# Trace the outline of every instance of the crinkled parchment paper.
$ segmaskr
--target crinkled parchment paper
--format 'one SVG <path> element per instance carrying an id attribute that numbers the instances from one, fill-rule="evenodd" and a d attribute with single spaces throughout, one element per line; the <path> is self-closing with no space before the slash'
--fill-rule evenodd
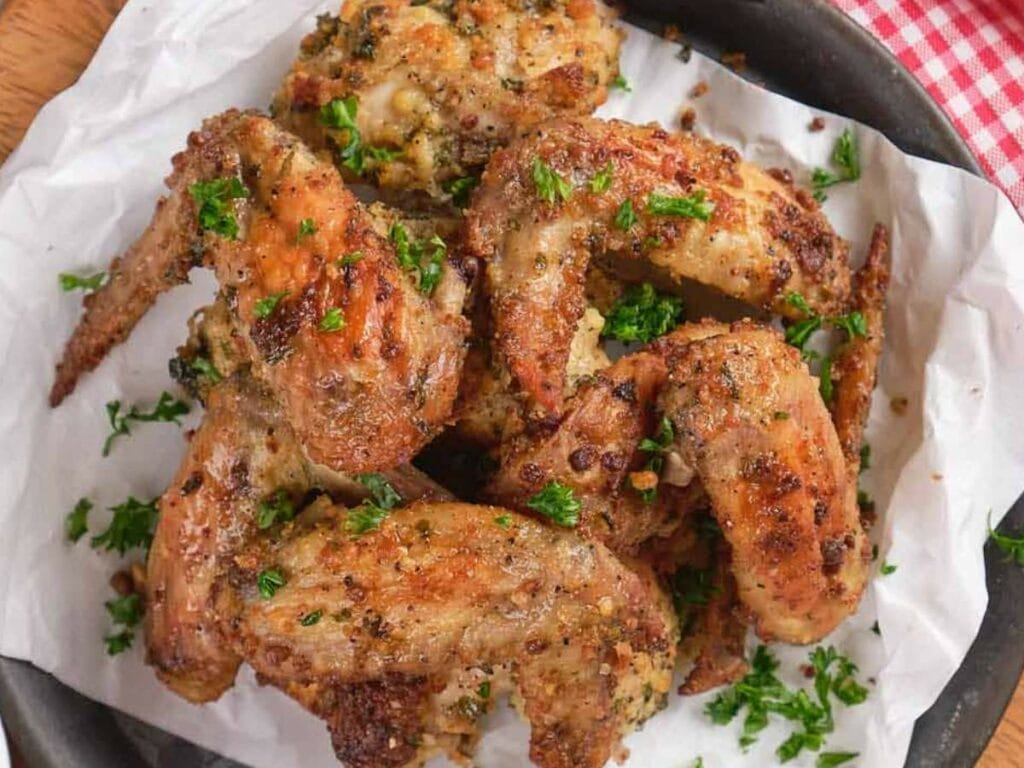
<path id="1" fill-rule="evenodd" d="M 140 645 L 113 660 L 105 655 L 107 580 L 117 564 L 110 555 L 64 541 L 63 517 L 81 495 L 97 502 L 91 526 L 105 525 L 103 509 L 131 495 L 156 497 L 171 477 L 185 444 L 174 425 L 144 424 L 101 459 L 106 401 L 151 402 L 169 383 L 165 363 L 184 336 L 187 316 L 213 294 L 208 274 L 164 297 L 123 345 L 55 412 L 45 404 L 55 360 L 79 313 L 78 300 L 57 291 L 57 272 L 100 270 L 141 231 L 152 212 L 172 155 L 202 118 L 230 106 L 265 106 L 317 13 L 332 9 L 318 0 L 132 1 L 125 7 L 82 80 L 43 109 L 20 148 L 0 171 L 0 435 L 0 654 L 29 660 L 83 693 L 256 768 L 335 766 L 324 726 L 274 689 L 259 689 L 248 671 L 219 702 L 196 709 L 166 691 L 143 664 Z M 859 751 L 858 766 L 899 766 L 904 760 L 914 720 L 931 704 L 960 663 L 978 629 L 986 604 L 982 548 L 989 509 L 997 521 L 1024 487 L 1024 225 L 997 188 L 966 173 L 905 155 L 876 132 L 856 125 L 864 171 L 862 181 L 832 188 L 825 210 L 861 260 L 874 221 L 891 226 L 895 264 L 884 360 L 869 431 L 874 463 L 863 479 L 882 516 L 873 534 L 896 573 L 873 580 L 858 614 L 828 639 L 860 664 L 862 677 L 877 680 L 865 705 L 839 709 L 829 749 Z M 845 121 L 828 115 L 824 132 L 807 131 L 815 111 L 747 84 L 707 59 L 677 60 L 675 45 L 631 29 L 621 65 L 634 90 L 614 93 L 601 114 L 674 126 L 694 84 L 705 79 L 711 90 L 695 102 L 699 130 L 738 147 L 749 160 L 790 169 L 804 182 L 811 167 L 824 164 Z M 745 756 L 737 746 L 737 726 L 713 727 L 701 712 L 708 697 L 673 697 L 669 708 L 628 739 L 632 766 L 683 768 L 701 754 L 708 767 L 769 765 L 788 730 L 773 725 Z M 480 767 L 526 764 L 526 727 L 505 707 L 498 707 L 479 751 Z M 778 648 L 788 682 L 798 684 L 807 649 Z M 892 397 L 907 397 L 907 413 L 898 416 L 889 406 Z M 806 752 L 795 765 L 813 765 Z M 869 631 L 877 617 L 882 635 Z"/>

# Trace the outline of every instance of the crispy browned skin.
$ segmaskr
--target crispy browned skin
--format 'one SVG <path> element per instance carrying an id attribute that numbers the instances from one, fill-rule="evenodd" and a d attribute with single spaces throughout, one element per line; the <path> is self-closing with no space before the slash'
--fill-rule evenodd
<path id="1" fill-rule="evenodd" d="M 240 660 L 219 635 L 211 613 L 210 596 L 214 580 L 234 551 L 256 531 L 257 504 L 281 488 L 296 502 L 310 485 L 310 474 L 290 429 L 281 421 L 277 406 L 258 385 L 242 373 L 209 390 L 206 416 L 190 443 L 181 467 L 159 504 L 161 514 L 148 560 L 146 629 L 147 659 L 163 682 L 180 695 L 194 703 L 217 699 L 233 682 Z"/>
<path id="2" fill-rule="evenodd" d="M 160 501 L 160 518 L 148 559 L 146 633 L 147 657 L 162 681 L 178 694 L 195 703 L 216 699 L 232 683 L 240 660 L 219 636 L 210 601 L 215 581 L 232 562 L 236 552 L 257 532 L 258 505 L 282 490 L 296 507 L 312 486 L 323 488 L 354 504 L 367 496 L 366 488 L 353 480 L 308 463 L 289 425 L 283 420 L 280 409 L 264 387 L 242 370 L 206 391 L 207 411 L 176 476 Z M 381 473 L 403 499 L 449 499 L 448 493 L 410 466 L 403 466 Z"/>
<path id="3" fill-rule="evenodd" d="M 661 396 L 661 407 L 673 424 L 680 457 L 696 470 L 730 549 L 741 601 L 753 612 L 761 638 L 805 644 L 822 638 L 855 609 L 865 585 L 870 546 L 859 520 L 855 481 L 848 474 L 839 440 L 817 388 L 797 350 L 785 344 L 778 332 L 746 322 L 733 325 L 731 332 L 695 341 L 669 357 L 670 383 Z"/>
<path id="4" fill-rule="evenodd" d="M 838 354 L 832 366 L 832 375 L 835 382 L 834 395 L 831 410 L 837 433 L 849 466 L 854 476 L 858 474 L 860 466 L 860 449 L 863 443 L 864 428 L 870 409 L 872 394 L 876 384 L 878 364 L 884 338 L 884 312 L 890 276 L 890 260 L 888 232 L 884 226 L 878 224 L 873 233 L 867 260 L 854 276 L 852 309 L 860 311 L 864 317 L 867 335 L 852 338 Z"/>
<path id="5" fill-rule="evenodd" d="M 355 97 L 358 102 L 357 124 L 364 144 L 401 152 L 389 161 L 366 157 L 364 175 L 388 190 L 421 190 L 440 197 L 443 183 L 480 170 L 495 149 L 538 123 L 555 116 L 588 114 L 607 99 L 608 85 L 617 73 L 621 32 L 613 25 L 614 12 L 597 0 L 556 0 L 540 3 L 524 0 L 460 0 L 412 4 L 407 0 L 351 0 L 343 4 L 339 17 L 321 16 L 317 30 L 303 41 L 302 51 L 274 100 L 275 117 L 315 147 L 346 147 L 348 132 L 329 128 L 319 119 L 320 107 L 337 98 Z"/>
<path id="6" fill-rule="evenodd" d="M 343 184 L 334 167 L 318 159 L 294 137 L 259 115 L 231 111 L 209 120 L 189 138 L 189 148 L 175 157 L 170 198 L 159 207 L 151 229 L 180 231 L 179 248 L 163 248 L 147 234 L 126 254 L 110 283 L 93 297 L 67 348 L 54 389 L 55 403 L 72 388 L 76 379 L 131 330 L 116 315 L 138 319 L 157 293 L 144 288 L 156 273 L 183 276 L 197 254 L 215 269 L 256 375 L 268 383 L 312 460 L 339 470 L 357 472 L 393 466 L 411 458 L 448 420 L 457 390 L 467 324 L 461 314 L 460 276 L 446 268 L 447 287 L 438 289 L 436 300 L 422 295 L 398 263 L 392 245 L 374 231 L 374 222 Z M 233 203 L 241 230 L 237 241 L 196 229 L 195 206 L 187 190 L 196 180 L 239 178 L 248 190 L 248 198 Z M 345 325 L 335 333 L 321 330 L 320 323 L 333 308 L 342 311 Z M 259 303 L 274 295 L 283 297 L 262 317 Z M 300 222 L 313 220 L 316 233 L 299 238 Z M 342 257 L 358 252 L 363 256 L 352 264 L 341 264 Z M 118 304 L 128 295 L 129 306 Z"/>
<path id="7" fill-rule="evenodd" d="M 786 315 L 795 312 L 783 298 L 790 291 L 800 292 L 815 311 L 832 315 L 844 307 L 849 293 L 848 247 L 833 231 L 813 199 L 739 158 L 737 151 L 691 134 L 672 136 L 656 126 L 637 127 L 623 122 L 583 118 L 550 122 L 493 156 L 468 213 L 468 244 L 486 264 L 487 283 L 495 319 L 495 342 L 522 391 L 548 411 L 558 413 L 570 340 L 584 308 L 584 279 L 591 256 L 602 256 L 603 263 L 634 273 L 640 267 L 664 284 L 690 278 L 754 305 Z M 651 193 L 684 198 L 702 191 L 714 208 L 709 221 L 647 212 Z M 537 159 L 554 169 L 573 187 L 569 200 L 550 204 L 540 198 L 534 176 Z M 613 222 L 625 201 L 631 201 L 637 221 L 627 232 Z M 607 191 L 593 193 L 588 181 L 611 164 L 613 179 Z"/>
<path id="8" fill-rule="evenodd" d="M 649 576 L 626 568 L 603 546 L 495 507 L 420 503 L 391 514 L 378 530 L 355 538 L 345 531 L 345 510 L 306 529 L 300 526 L 240 557 L 220 609 L 236 649 L 263 679 L 283 689 L 326 720 L 339 758 L 353 768 L 420 765 L 434 752 L 470 755 L 476 738 L 476 720 L 503 691 L 516 690 L 532 727 L 530 759 L 545 768 L 599 768 L 611 757 L 621 736 L 662 706 L 670 683 L 676 633 L 672 608 Z M 269 601 L 258 596 L 255 576 L 267 566 L 279 569 L 288 581 Z M 484 680 L 491 686 L 487 697 L 479 693 Z"/>

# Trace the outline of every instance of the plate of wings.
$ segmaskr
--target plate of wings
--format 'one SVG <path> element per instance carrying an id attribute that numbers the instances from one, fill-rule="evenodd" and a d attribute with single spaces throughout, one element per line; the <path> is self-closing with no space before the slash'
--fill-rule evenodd
<path id="1" fill-rule="evenodd" d="M 144 603 L 146 659 L 168 689 L 194 703 L 212 702 L 231 686 L 242 663 L 324 721 L 339 761 L 352 767 L 420 765 L 434 755 L 470 760 L 483 714 L 506 693 L 530 727 L 530 760 L 543 768 L 599 766 L 621 755 L 621 739 L 664 707 L 677 669 L 685 670 L 681 694 L 701 693 L 737 681 L 750 671 L 743 647 L 749 629 L 764 641 L 810 645 L 825 637 L 856 609 L 870 573 L 870 509 L 857 502 L 860 449 L 882 344 L 890 256 L 886 230 L 877 227 L 867 259 L 857 270 L 815 198 L 784 173 L 749 164 L 734 150 L 695 134 L 591 116 L 619 80 L 617 13 L 596 0 L 549 3 L 350 1 L 311 30 L 267 113 L 233 110 L 209 117 L 187 137 L 146 231 L 110 264 L 108 282 L 89 296 L 57 369 L 50 403 L 59 405 L 162 295 L 200 268 L 214 272 L 217 298 L 194 315 L 170 372 L 206 409 L 165 495 L 145 570 L 134 585 Z M 816 317 L 843 327 L 826 387 L 794 343 Z M 682 319 L 681 291 L 711 295 L 724 311 Z M 697 577 L 707 599 L 680 612 L 680 593 Z"/>

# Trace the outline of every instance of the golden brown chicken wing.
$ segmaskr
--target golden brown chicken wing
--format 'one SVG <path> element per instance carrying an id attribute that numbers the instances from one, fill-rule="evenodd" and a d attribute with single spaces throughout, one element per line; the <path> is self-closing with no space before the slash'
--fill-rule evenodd
<path id="1" fill-rule="evenodd" d="M 242 557 L 219 607 L 235 648 L 264 679 L 281 688 L 326 720 L 339 758 L 353 768 L 418 765 L 435 752 L 470 755 L 476 736 L 476 722 L 500 694 L 511 690 L 532 727 L 531 760 L 546 768 L 599 768 L 611 757 L 621 737 L 663 705 L 670 682 L 677 628 L 671 606 L 648 573 L 626 569 L 606 548 L 499 508 L 466 505 L 420 503 L 393 513 L 375 530 L 361 535 L 360 510 L 340 510 L 308 528 L 299 525 L 276 540 L 265 540 Z M 260 595 L 256 576 L 268 567 L 280 572 L 284 582 L 268 600 Z"/>
<path id="2" fill-rule="evenodd" d="M 190 266 L 200 263 L 214 267 L 255 374 L 267 383 L 312 460 L 340 470 L 356 472 L 389 467 L 410 459 L 447 421 L 458 388 L 467 324 L 460 312 L 465 286 L 459 270 L 446 268 L 443 241 L 419 242 L 397 229 L 390 242 L 375 232 L 373 220 L 343 185 L 334 167 L 320 161 L 296 139 L 260 115 L 231 111 L 205 122 L 202 129 L 189 137 L 189 148 L 175 157 L 169 197 L 159 205 L 153 222 L 136 244 L 112 265 L 110 283 L 87 300 L 86 313 L 66 348 L 50 399 L 55 404 L 71 391 L 78 377 L 98 363 L 109 348 L 123 340 L 159 292 L 184 279 Z"/>
<path id="3" fill-rule="evenodd" d="M 621 33 L 613 24 L 615 14 L 599 0 L 555 0 L 539 3 L 528 0 L 462 0 L 412 3 L 407 0 L 351 0 L 343 4 L 339 17 L 321 16 L 317 30 L 304 40 L 301 53 L 274 100 L 275 117 L 315 147 L 331 147 L 339 164 L 350 177 L 370 177 L 383 188 L 398 191 L 423 190 L 434 196 L 471 188 L 467 176 L 479 171 L 496 148 L 555 115 L 587 115 L 606 100 L 608 86 L 617 73 Z"/>
<path id="4" fill-rule="evenodd" d="M 844 306 L 849 294 L 848 246 L 832 230 L 814 200 L 741 159 L 734 150 L 691 134 L 672 136 L 660 128 L 585 118 L 550 122 L 493 156 L 467 215 L 469 249 L 486 262 L 486 278 L 495 320 L 495 345 L 522 391 L 551 414 L 560 412 L 569 344 L 584 308 L 584 279 L 591 257 L 600 256 L 604 265 L 634 274 L 640 269 L 663 284 L 692 279 L 753 305 L 788 315 L 795 311 L 784 299 L 790 291 L 800 292 L 815 311 L 830 315 Z"/>
<path id="5" fill-rule="evenodd" d="M 810 643 L 824 636 L 855 609 L 866 582 L 870 547 L 858 517 L 855 479 L 848 474 L 839 440 L 817 387 L 796 349 L 785 344 L 778 332 L 747 322 L 735 324 L 729 332 L 692 342 L 669 356 L 670 384 L 662 393 L 660 405 L 674 427 L 676 446 L 683 461 L 695 469 L 730 549 L 740 599 L 755 615 L 757 632 L 764 638 L 797 643 Z"/>

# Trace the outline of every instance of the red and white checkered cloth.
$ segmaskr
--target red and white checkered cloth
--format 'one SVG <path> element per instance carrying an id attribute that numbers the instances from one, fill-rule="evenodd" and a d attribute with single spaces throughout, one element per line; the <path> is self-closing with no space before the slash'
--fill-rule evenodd
<path id="1" fill-rule="evenodd" d="M 987 175 L 1005 191 L 1019 211 L 1024 215 L 1024 0 L 830 0 L 879 38 L 929 91 L 934 99 L 941 105 L 970 146 Z"/>

